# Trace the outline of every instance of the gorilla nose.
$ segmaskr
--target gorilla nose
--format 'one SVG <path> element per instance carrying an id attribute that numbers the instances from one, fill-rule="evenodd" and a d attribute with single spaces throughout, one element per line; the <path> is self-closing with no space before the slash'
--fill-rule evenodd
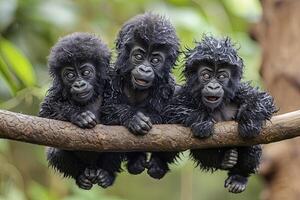
<path id="1" fill-rule="evenodd" d="M 212 83 L 208 85 L 208 88 L 212 90 L 216 90 L 221 88 L 220 84 L 216 83 Z"/>
<path id="2" fill-rule="evenodd" d="M 87 86 L 86 82 L 82 80 L 78 81 L 76 81 L 73 85 L 74 90 L 79 91 L 84 90 Z"/>
<path id="3" fill-rule="evenodd" d="M 152 72 L 151 67 L 146 66 L 142 65 L 140 67 L 139 65 L 138 71 L 142 74 L 150 74 Z"/>

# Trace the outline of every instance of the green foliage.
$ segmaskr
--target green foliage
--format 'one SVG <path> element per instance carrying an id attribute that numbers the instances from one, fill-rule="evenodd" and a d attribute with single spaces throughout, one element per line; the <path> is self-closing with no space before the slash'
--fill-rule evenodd
<path id="1" fill-rule="evenodd" d="M 15 74 L 18 79 L 20 79 L 21 83 L 23 87 L 28 87 L 33 86 L 36 82 L 35 74 L 33 68 L 33 67 L 25 56 L 10 42 L 4 39 L 0 39 L 0 44 L 1 60 L 5 62 L 6 66 L 3 68 L 7 69 L 5 70 L 8 75 L 10 70 L 11 74 Z"/>
<path id="2" fill-rule="evenodd" d="M 105 200 L 124 200 L 124 199 L 108 195 L 107 195 L 102 191 L 104 190 L 99 190 L 99 188 L 95 187 L 90 191 L 87 191 L 79 189 L 77 186 L 73 185 L 72 188 L 72 194 L 69 196 L 65 198 L 62 199 L 65 200 L 83 200 L 81 199 L 90 200 L 100 200 L 98 199 Z"/>
<path id="3" fill-rule="evenodd" d="M 26 200 L 25 194 L 23 193 L 24 192 L 15 187 L 9 187 L 6 195 L 4 196 L 1 195 L 0 198 L 0 200 Z"/>
<path id="4" fill-rule="evenodd" d="M 51 191 L 47 190 L 49 189 L 40 184 L 36 182 L 31 182 L 29 188 L 29 198 L 32 200 L 58 200 L 58 199 L 55 194 L 51 193 Z"/>

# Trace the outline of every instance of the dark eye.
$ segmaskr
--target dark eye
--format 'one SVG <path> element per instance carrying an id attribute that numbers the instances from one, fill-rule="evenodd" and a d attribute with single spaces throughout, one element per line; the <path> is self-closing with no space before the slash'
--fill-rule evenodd
<path id="1" fill-rule="evenodd" d="M 143 58 L 142 54 L 135 54 L 134 57 L 136 60 L 142 60 Z"/>
<path id="2" fill-rule="evenodd" d="M 156 64 L 160 62 L 159 58 L 154 58 L 150 60 L 152 61 L 151 62 L 154 64 Z"/>
<path id="3" fill-rule="evenodd" d="M 90 71 L 88 70 L 84 70 L 82 74 L 84 76 L 88 76 L 90 73 Z"/>
<path id="4" fill-rule="evenodd" d="M 218 77 L 219 80 L 223 80 L 223 79 L 227 78 L 226 74 L 220 74 Z"/>
<path id="5" fill-rule="evenodd" d="M 68 72 L 66 75 L 67 78 L 69 79 L 73 79 L 75 76 L 75 74 L 71 72 Z"/>
<path id="6" fill-rule="evenodd" d="M 202 76 L 204 80 L 209 80 L 211 77 L 209 73 L 203 73 Z"/>

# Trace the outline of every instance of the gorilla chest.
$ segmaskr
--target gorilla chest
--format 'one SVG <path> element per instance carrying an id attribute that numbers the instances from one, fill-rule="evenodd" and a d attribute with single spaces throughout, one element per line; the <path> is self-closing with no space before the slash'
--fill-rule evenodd
<path id="1" fill-rule="evenodd" d="M 98 119 L 99 117 L 99 109 L 101 109 L 102 101 L 103 101 L 103 97 L 101 96 L 99 96 L 94 102 L 86 105 L 87 106 L 82 106 L 80 110 L 83 112 L 89 110 L 87 111 L 91 111 L 94 115 L 95 114 Z"/>
<path id="2" fill-rule="evenodd" d="M 126 88 L 125 88 L 124 92 L 127 100 L 128 102 L 131 106 L 139 106 L 144 105 L 147 100 L 149 97 L 149 92 L 147 91 L 137 91 Z"/>
<path id="3" fill-rule="evenodd" d="M 238 109 L 237 105 L 233 104 L 227 104 L 221 109 L 217 111 L 214 111 L 212 114 L 213 119 L 217 122 L 226 121 L 235 120 L 238 110 Z"/>

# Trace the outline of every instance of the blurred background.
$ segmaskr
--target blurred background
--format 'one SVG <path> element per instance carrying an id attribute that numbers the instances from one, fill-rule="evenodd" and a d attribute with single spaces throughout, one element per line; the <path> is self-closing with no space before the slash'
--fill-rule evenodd
<path id="1" fill-rule="evenodd" d="M 96 33 L 113 49 L 116 36 L 120 28 L 125 21 L 137 14 L 147 11 L 151 11 L 165 15 L 170 18 L 177 30 L 183 50 L 187 47 L 194 47 L 194 40 L 200 40 L 203 33 L 213 34 L 219 36 L 229 36 L 233 38 L 246 65 L 244 80 L 252 80 L 253 85 L 263 87 L 259 71 L 262 60 L 262 51 L 255 39 L 255 34 L 251 32 L 250 28 L 263 17 L 261 3 L 257 0 L 167 0 L 163 1 L 153 0 L 133 0 L 129 1 L 121 0 L 25 0 L 0 0 L 0 109 L 15 111 L 33 115 L 37 115 L 40 103 L 43 99 L 50 82 L 47 69 L 47 56 L 52 45 L 62 36 L 75 31 L 84 31 Z M 81 199 L 92 200 L 100 199 L 105 200 L 190 200 L 199 199 L 203 200 L 230 199 L 248 200 L 259 199 L 263 188 L 263 181 L 256 175 L 251 177 L 247 190 L 240 194 L 230 194 L 223 186 L 227 173 L 219 172 L 213 174 L 200 172 L 188 159 L 187 152 L 166 177 L 159 181 L 151 179 L 145 174 L 138 176 L 130 176 L 125 172 L 121 173 L 113 187 L 105 190 L 95 186 L 90 192 L 78 189 L 73 180 L 64 179 L 52 169 L 48 169 L 44 154 L 44 147 L 5 140 L 0 140 L 0 200 L 77 200 Z M 173 72 L 178 79 L 183 63 L 180 57 L 178 68 Z"/>

